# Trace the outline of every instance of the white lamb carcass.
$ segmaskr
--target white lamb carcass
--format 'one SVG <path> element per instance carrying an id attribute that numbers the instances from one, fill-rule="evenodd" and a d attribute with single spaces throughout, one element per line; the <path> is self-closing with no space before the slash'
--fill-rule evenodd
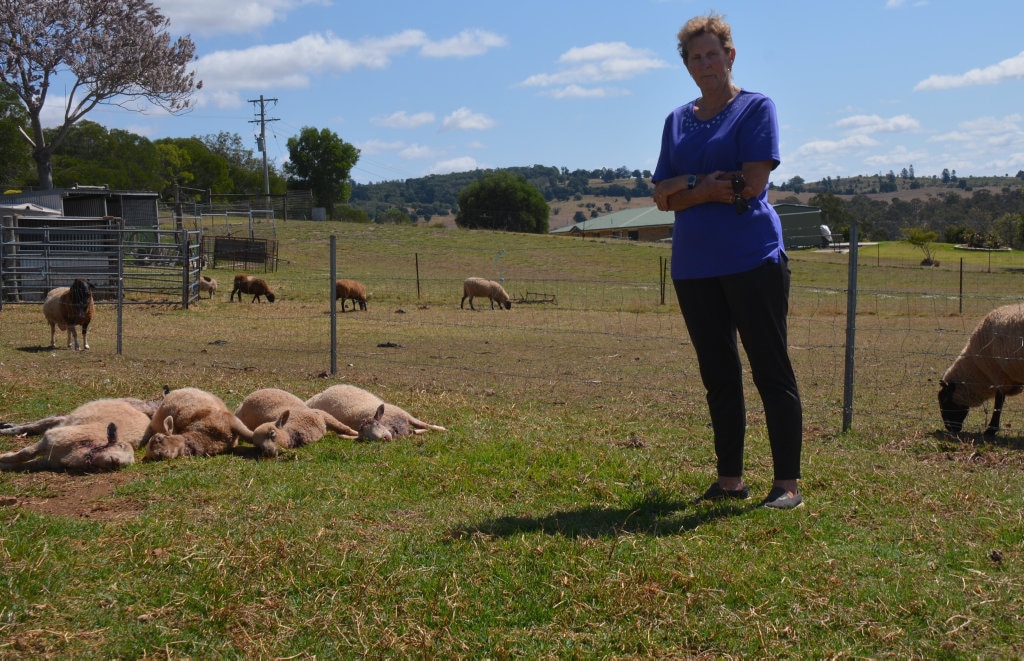
<path id="1" fill-rule="evenodd" d="M 423 433 L 429 430 L 447 431 L 444 427 L 431 424 L 418 419 L 399 407 L 389 404 L 366 390 L 347 384 L 338 384 L 331 387 L 307 400 L 306 404 L 310 407 L 328 412 L 338 420 L 357 430 L 360 439 L 389 441 L 406 435 Z"/>
<path id="2" fill-rule="evenodd" d="M 209 456 L 228 452 L 236 446 L 238 437 L 251 442 L 254 433 L 231 412 L 220 398 L 213 394 L 196 388 L 183 388 L 170 391 L 164 398 L 146 430 L 143 441 L 146 445 L 145 460 L 171 459 L 184 456 Z"/>
<path id="3" fill-rule="evenodd" d="M 235 416 L 253 431 L 252 443 L 258 448 L 263 456 L 275 457 L 281 448 L 295 448 L 318 441 L 330 430 L 345 438 L 353 439 L 358 438 L 358 432 L 325 411 L 308 407 L 301 399 L 289 392 L 275 388 L 264 388 L 251 393 L 236 409 Z"/>

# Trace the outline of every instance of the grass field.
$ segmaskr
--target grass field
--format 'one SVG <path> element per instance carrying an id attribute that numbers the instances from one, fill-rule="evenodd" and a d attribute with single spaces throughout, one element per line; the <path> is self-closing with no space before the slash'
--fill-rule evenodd
<path id="1" fill-rule="evenodd" d="M 657 276 L 668 246 L 426 228 L 280 222 L 281 268 L 265 275 L 280 293 L 275 305 L 227 302 L 232 271 L 218 268 L 219 295 L 188 310 L 152 305 L 125 307 L 123 353 L 116 354 L 113 307 L 100 305 L 87 353 L 42 350 L 50 337 L 38 305 L 5 305 L 0 313 L 0 422 L 35 419 L 104 396 L 154 397 L 163 385 L 203 387 L 235 406 L 256 387 L 283 387 L 305 398 L 339 380 L 356 383 L 448 430 L 377 445 L 327 438 L 274 460 L 257 460 L 249 446 L 216 458 L 138 464 L 114 474 L 0 473 L 0 657 L 5 658 L 408 658 L 782 657 L 1017 658 L 1024 654 L 1024 498 L 1020 484 L 1024 421 L 1019 398 L 1008 400 L 1001 437 L 980 437 L 986 411 L 972 411 L 962 439 L 940 433 L 935 396 L 937 381 L 978 319 L 992 306 L 1020 299 L 1021 253 L 968 254 L 939 246 L 940 268 L 920 268 L 920 251 L 900 242 L 863 248 L 859 258 L 854 426 L 842 434 L 847 262 L 843 253 L 802 251 L 793 255 L 791 346 L 805 407 L 805 508 L 787 513 L 756 509 L 772 478 L 762 414 L 752 387 L 748 388 L 748 480 L 756 497 L 748 503 L 713 505 L 692 503 L 714 477 L 713 447 L 695 361 L 672 297 L 662 305 Z M 368 312 L 338 314 L 338 371 L 330 374 L 328 236 L 337 233 L 338 276 L 362 279 L 372 292 Z M 459 309 L 461 279 L 471 274 L 504 279 L 513 298 L 533 290 L 557 296 L 554 304 L 516 305 L 509 311 Z M 27 442 L 0 436 L 0 450 Z"/>

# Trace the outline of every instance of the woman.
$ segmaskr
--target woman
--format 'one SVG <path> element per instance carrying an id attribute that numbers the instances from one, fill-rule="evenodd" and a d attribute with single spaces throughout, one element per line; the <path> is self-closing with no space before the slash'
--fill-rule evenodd
<path id="1" fill-rule="evenodd" d="M 782 238 L 780 218 L 767 200 L 768 175 L 779 165 L 778 127 L 773 102 L 765 95 L 744 90 L 734 84 L 731 72 L 736 55 L 730 27 L 720 15 L 714 13 L 689 20 L 678 33 L 678 51 L 701 96 L 673 111 L 665 121 L 659 160 L 654 176 L 654 200 L 659 209 L 675 211 L 671 272 L 678 300 L 697 357 L 713 426 L 718 478 L 701 497 L 706 500 L 750 498 L 742 476 L 746 414 L 737 333 L 742 343 L 764 408 L 774 467 L 774 483 L 762 506 L 777 509 L 790 509 L 804 504 L 798 486 L 802 440 L 802 407 L 787 345 L 787 321 L 790 272 Z"/>

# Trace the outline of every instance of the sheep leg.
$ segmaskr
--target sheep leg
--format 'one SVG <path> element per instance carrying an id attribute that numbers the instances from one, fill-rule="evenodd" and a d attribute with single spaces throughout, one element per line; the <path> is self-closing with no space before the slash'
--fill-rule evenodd
<path id="1" fill-rule="evenodd" d="M 69 324 L 67 333 L 68 337 L 68 341 L 67 343 L 69 350 L 72 346 L 72 337 L 74 342 L 74 350 L 77 351 L 79 350 L 77 327 L 73 324 Z"/>
<path id="2" fill-rule="evenodd" d="M 319 413 L 326 425 L 327 429 L 334 432 L 343 438 L 356 439 L 359 437 L 359 433 L 327 412 L 320 410 Z"/>
<path id="3" fill-rule="evenodd" d="M 87 336 L 86 338 L 88 324 L 82 324 L 82 332 L 83 350 L 87 350 L 90 349 L 87 340 Z"/>
<path id="4" fill-rule="evenodd" d="M 0 469 L 12 468 L 31 460 L 39 454 L 42 448 L 45 439 L 19 450 L 0 454 Z"/>
<path id="5" fill-rule="evenodd" d="M 23 434 L 30 435 L 38 435 L 46 431 L 63 423 L 67 416 L 65 415 L 56 415 L 31 422 L 14 425 L 7 423 L 0 423 L 0 435 L 18 436 Z"/>
<path id="6" fill-rule="evenodd" d="M 55 336 L 56 324 L 51 322 L 50 324 L 51 328 L 51 341 L 49 347 L 51 349 L 56 349 L 55 340 Z"/>
<path id="7" fill-rule="evenodd" d="M 985 436 L 995 436 L 999 431 L 1002 407 L 1005 401 L 1005 395 L 1001 390 L 997 390 L 995 396 L 995 402 L 992 417 L 986 430 L 985 431 Z"/>

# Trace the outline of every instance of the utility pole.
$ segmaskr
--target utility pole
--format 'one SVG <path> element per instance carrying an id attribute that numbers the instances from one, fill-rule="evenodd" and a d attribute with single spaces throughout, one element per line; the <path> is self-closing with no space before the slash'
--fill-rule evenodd
<path id="1" fill-rule="evenodd" d="M 259 151 L 262 152 L 264 183 L 265 202 L 267 209 L 271 208 L 269 195 L 270 195 L 269 173 L 266 143 L 266 126 L 267 122 L 279 121 L 277 118 L 266 118 L 266 103 L 269 102 L 277 103 L 278 99 L 274 98 L 270 99 L 266 99 L 261 94 L 258 100 L 250 99 L 249 102 L 255 104 L 259 103 L 258 112 L 259 119 L 252 120 L 248 123 L 259 123 L 260 127 L 260 133 L 256 138 Z"/>

